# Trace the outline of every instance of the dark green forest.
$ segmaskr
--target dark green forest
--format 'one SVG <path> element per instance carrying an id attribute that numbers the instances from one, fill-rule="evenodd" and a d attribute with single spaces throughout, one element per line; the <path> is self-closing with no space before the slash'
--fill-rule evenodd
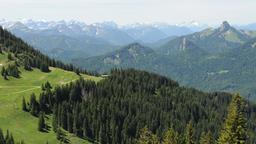
<path id="1" fill-rule="evenodd" d="M 42 114 L 53 114 L 53 121 L 52 126 L 58 135 L 60 127 L 82 138 L 101 143 L 136 143 L 142 140 L 143 130 L 145 134 L 150 133 L 161 142 L 164 138 L 168 129 L 172 129 L 177 137 L 178 143 L 187 143 L 190 136 L 194 143 L 199 143 L 203 136 L 212 135 L 212 140 L 217 140 L 221 134 L 229 130 L 229 127 L 222 130 L 226 116 L 234 119 L 235 116 L 227 113 L 236 113 L 227 109 L 231 102 L 232 95 L 228 93 L 215 92 L 213 93 L 205 93 L 192 88 L 182 87 L 176 82 L 165 77 L 143 71 L 130 70 L 112 70 L 110 75 L 103 80 L 97 83 L 81 79 L 72 83 L 52 89 L 49 82 L 42 86 L 43 91 L 40 95 L 38 102 L 32 93 L 28 106 L 24 99 L 23 106 L 23 110 L 30 112 L 32 115 L 39 116 L 39 130 L 44 127 L 42 120 Z M 245 101 L 241 97 L 237 96 L 240 100 L 236 103 L 239 107 L 232 108 L 239 112 L 239 118 L 244 119 L 244 123 L 239 123 L 236 125 L 242 125 L 243 130 L 246 130 L 246 137 L 240 138 L 249 143 L 256 143 L 256 138 L 254 133 L 256 126 L 256 105 Z"/>
<path id="2" fill-rule="evenodd" d="M 60 61 L 52 59 L 45 55 L 40 52 L 40 51 L 36 50 L 31 46 L 25 42 L 21 39 L 12 34 L 0 26 L 0 53 L 5 52 L 3 51 L 8 52 L 8 59 L 10 60 L 14 60 L 15 62 L 14 64 L 10 65 L 1 72 L 2 76 L 7 77 L 7 75 L 17 77 L 19 77 L 19 73 L 17 69 L 17 66 L 24 66 L 24 69 L 28 70 L 32 70 L 32 68 L 37 68 L 44 72 L 50 72 L 49 66 L 50 68 L 50 66 L 59 68 L 70 71 L 74 71 L 78 73 L 89 73 L 84 70 L 83 70 L 76 68 L 71 64 L 66 64 Z M 93 75 L 93 72 L 89 74 Z"/>

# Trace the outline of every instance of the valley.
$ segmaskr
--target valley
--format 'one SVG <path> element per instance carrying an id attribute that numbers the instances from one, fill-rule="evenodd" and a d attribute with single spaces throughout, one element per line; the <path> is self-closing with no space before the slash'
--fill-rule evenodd
<path id="1" fill-rule="evenodd" d="M 151 49 L 138 43 L 125 46 L 119 50 L 102 55 L 90 58 L 73 59 L 73 64 L 86 69 L 103 73 L 109 72 L 113 68 L 134 68 L 153 72 L 170 77 L 186 86 L 193 87 L 210 92 L 215 91 L 239 92 L 247 98 L 254 100 L 256 99 L 255 78 L 256 74 L 253 68 L 255 64 L 254 58 L 255 50 L 255 40 L 253 32 L 248 33 L 241 30 L 238 30 L 231 26 L 226 22 L 224 22 L 219 28 L 213 29 L 208 29 L 188 35 L 175 38 L 158 48 Z M 146 50 L 147 53 L 141 52 Z"/>
<path id="2" fill-rule="evenodd" d="M 4 0 L 0 4 L 0 68 L 0 144 L 256 144 L 256 17 L 255 0 L 235 1 L 231 0 L 110 0 Z"/>

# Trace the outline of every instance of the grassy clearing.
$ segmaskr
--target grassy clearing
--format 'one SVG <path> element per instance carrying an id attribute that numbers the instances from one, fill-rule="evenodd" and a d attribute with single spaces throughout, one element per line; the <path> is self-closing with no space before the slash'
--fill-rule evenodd
<path id="1" fill-rule="evenodd" d="M 70 82 L 79 78 L 74 72 L 70 72 L 66 71 L 56 68 L 50 68 L 52 72 L 48 73 L 44 73 L 37 69 L 30 71 L 21 70 L 21 77 L 17 79 L 12 77 L 8 80 L 4 80 L 1 76 L 0 79 L 0 127 L 4 130 L 9 129 L 17 140 L 24 140 L 28 144 L 44 144 L 48 141 L 50 144 L 54 144 L 59 143 L 56 138 L 55 133 L 51 130 L 48 132 L 40 132 L 37 130 L 38 122 L 38 118 L 32 116 L 28 113 L 22 111 L 21 108 L 22 97 L 24 96 L 28 102 L 29 97 L 32 92 L 36 93 L 38 95 L 40 92 L 42 83 L 48 81 L 54 86 L 64 84 Z M 88 143 L 88 141 L 78 138 L 71 134 L 67 133 L 67 137 L 70 141 L 70 143 L 75 144 Z M 86 79 L 91 80 L 98 81 L 102 78 L 85 75 L 81 75 Z M 0 63 L 6 62 L 5 55 L 0 55 Z M 48 116 L 47 122 L 50 127 L 51 125 L 51 116 Z"/>

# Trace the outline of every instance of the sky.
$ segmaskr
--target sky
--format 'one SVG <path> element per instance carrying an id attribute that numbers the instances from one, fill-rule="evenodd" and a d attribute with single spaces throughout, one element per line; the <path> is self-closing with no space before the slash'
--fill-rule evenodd
<path id="1" fill-rule="evenodd" d="M 184 22 L 195 21 L 206 24 L 213 25 L 218 24 L 225 20 L 235 24 L 244 24 L 256 22 L 256 0 L 0 0 L 0 18 L 4 18 L 10 20 L 27 19 L 42 20 L 40 19 L 49 20 L 78 20 L 87 23 L 91 23 L 107 21 L 113 21 L 119 24 L 144 23 L 160 22 L 172 24 L 176 24 Z"/>

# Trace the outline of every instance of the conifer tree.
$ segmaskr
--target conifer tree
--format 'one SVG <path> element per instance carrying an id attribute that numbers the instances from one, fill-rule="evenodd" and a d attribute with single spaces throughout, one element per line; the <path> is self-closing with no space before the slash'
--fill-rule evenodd
<path id="1" fill-rule="evenodd" d="M 11 53 L 7 53 L 9 54 L 7 56 L 8 60 L 13 60 L 12 57 Z"/>
<path id="2" fill-rule="evenodd" d="M 1 71 L 1 75 L 4 76 L 5 71 L 5 67 L 2 67 Z"/>
<path id="3" fill-rule="evenodd" d="M 7 70 L 6 70 L 4 66 L 1 70 L 1 74 L 4 78 L 5 80 L 9 79 L 7 78 L 8 74 Z"/>
<path id="4" fill-rule="evenodd" d="M 23 96 L 22 105 L 22 109 L 23 111 L 27 111 L 27 106 L 25 98 Z"/>
<path id="5" fill-rule="evenodd" d="M 53 108 L 52 112 L 53 111 L 52 125 L 54 132 L 57 132 L 57 129 L 59 125 L 58 124 L 58 112 L 57 114 L 58 109 L 56 105 L 54 105 Z"/>
<path id="6" fill-rule="evenodd" d="M 165 132 L 162 144 L 178 144 L 178 140 L 179 136 L 177 132 L 175 132 L 173 128 L 168 129 L 166 132 Z"/>
<path id="7" fill-rule="evenodd" d="M 5 144 L 5 140 L 3 132 L 1 128 L 0 129 L 0 144 Z"/>
<path id="8" fill-rule="evenodd" d="M 73 122 L 73 132 L 76 136 L 78 134 L 77 123 L 77 117 L 75 113 L 74 112 L 74 116 L 72 117 L 74 117 Z"/>
<path id="9" fill-rule="evenodd" d="M 46 63 L 41 63 L 40 66 L 40 70 L 43 72 L 50 72 L 49 67 Z"/>
<path id="10" fill-rule="evenodd" d="M 37 116 L 38 112 L 39 106 L 38 102 L 36 101 L 36 97 L 34 93 L 32 93 L 30 97 L 30 102 L 29 109 L 31 114 L 35 116 Z"/>
<path id="11" fill-rule="evenodd" d="M 24 69 L 28 71 L 31 71 L 32 69 L 30 64 L 28 60 L 26 59 L 25 58 L 24 65 Z"/>
<path id="12" fill-rule="evenodd" d="M 39 114 L 38 129 L 39 131 L 43 131 L 46 127 L 45 121 L 44 114 L 45 113 L 41 112 Z"/>
<path id="13" fill-rule="evenodd" d="M 78 76 L 80 76 L 80 72 L 79 69 L 76 69 L 75 72 Z"/>
<path id="14" fill-rule="evenodd" d="M 72 114 L 68 112 L 67 115 L 67 129 L 71 134 L 73 131 L 73 125 Z"/>
<path id="15" fill-rule="evenodd" d="M 199 143 L 202 144 L 214 144 L 214 140 L 211 132 L 209 130 L 206 134 L 204 131 L 201 135 Z"/>
<path id="16" fill-rule="evenodd" d="M 195 144 L 194 139 L 194 131 L 191 120 L 187 125 L 186 127 L 185 134 L 185 144 Z"/>
<path id="17" fill-rule="evenodd" d="M 5 141 L 7 141 L 7 139 L 10 139 L 10 134 L 8 128 L 7 130 L 5 138 Z"/>
<path id="18" fill-rule="evenodd" d="M 156 135 L 154 135 L 147 127 L 143 127 L 145 128 L 141 129 L 139 137 L 137 141 L 137 144 L 160 144 L 159 139 Z"/>
<path id="19" fill-rule="evenodd" d="M 52 123 L 53 131 L 56 132 L 58 128 L 56 116 L 54 115 L 53 114 Z"/>
<path id="20" fill-rule="evenodd" d="M 246 125 L 245 108 L 245 104 L 243 99 L 242 98 L 239 94 L 235 94 L 237 95 L 234 95 L 232 100 L 228 109 L 228 114 L 222 129 L 218 140 L 218 144 L 224 144 L 228 143 L 237 144 L 244 144 L 246 143 L 247 135 L 246 130 L 247 132 Z"/>
<path id="21" fill-rule="evenodd" d="M 57 140 L 61 140 L 62 138 L 62 132 L 60 128 L 58 128 L 56 134 Z"/>

